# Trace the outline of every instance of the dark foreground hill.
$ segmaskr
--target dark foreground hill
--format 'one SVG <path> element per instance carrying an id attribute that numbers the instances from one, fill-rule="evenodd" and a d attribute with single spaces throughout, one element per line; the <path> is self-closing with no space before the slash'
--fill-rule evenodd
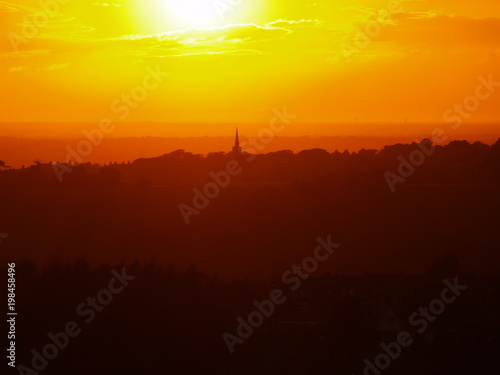
<path id="1" fill-rule="evenodd" d="M 317 149 L 294 154 L 286 151 L 254 157 L 250 155 L 212 154 L 205 157 L 180 151 L 152 159 L 141 159 L 129 164 L 64 166 L 61 182 L 57 178 L 54 165 L 38 164 L 28 168 L 0 172 L 0 231 L 10 235 L 2 244 L 1 259 L 24 258 L 42 261 L 74 259 L 84 256 L 92 262 L 156 258 L 162 264 L 174 264 L 182 267 L 194 263 L 203 271 L 231 278 L 250 276 L 263 279 L 278 275 L 312 253 L 317 236 L 330 236 L 343 246 L 336 256 L 320 265 L 319 272 L 422 272 L 429 263 L 446 252 L 458 256 L 465 271 L 491 273 L 499 271 L 500 177 L 500 143 L 490 146 L 479 143 L 454 142 L 445 147 L 437 147 L 420 162 L 415 156 L 422 147 L 418 144 L 389 146 L 380 151 L 364 150 L 357 153 L 331 153 Z M 228 163 L 236 163 L 238 174 L 225 179 Z"/>

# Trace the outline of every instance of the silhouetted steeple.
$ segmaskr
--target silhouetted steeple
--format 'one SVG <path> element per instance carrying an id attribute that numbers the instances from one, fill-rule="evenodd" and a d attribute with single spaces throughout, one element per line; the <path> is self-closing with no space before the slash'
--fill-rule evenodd
<path id="1" fill-rule="evenodd" d="M 233 153 L 241 154 L 242 153 L 242 149 L 241 149 L 239 141 L 239 137 L 238 128 L 236 128 L 236 131 L 235 144 L 232 150 Z"/>

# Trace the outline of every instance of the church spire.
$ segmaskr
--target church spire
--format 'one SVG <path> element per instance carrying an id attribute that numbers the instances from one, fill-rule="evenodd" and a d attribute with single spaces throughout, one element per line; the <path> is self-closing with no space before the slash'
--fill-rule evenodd
<path id="1" fill-rule="evenodd" d="M 240 146 L 239 139 L 239 135 L 238 128 L 236 128 L 235 144 L 232 150 L 232 152 L 238 154 L 242 154 L 242 150 Z"/>

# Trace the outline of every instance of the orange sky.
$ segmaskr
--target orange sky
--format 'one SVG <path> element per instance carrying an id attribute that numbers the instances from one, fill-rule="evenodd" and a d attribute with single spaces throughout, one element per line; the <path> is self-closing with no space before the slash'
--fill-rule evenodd
<path id="1" fill-rule="evenodd" d="M 481 77 L 500 82 L 500 0 L 416 0 L 412 1 L 382 0 L 313 0 L 309 1 L 265 0 L 113 0 L 109 2 L 74 0 L 45 1 L 50 5 L 47 16 L 37 0 L 0 0 L 0 61 L 1 103 L 0 122 L 75 122 L 98 123 L 103 117 L 118 122 L 156 121 L 164 123 L 209 122 L 189 127 L 164 125 L 159 136 L 227 135 L 228 126 L 217 123 L 269 123 L 274 108 L 290 108 L 301 123 L 286 135 L 335 135 L 344 132 L 334 123 L 354 123 L 357 117 L 362 124 L 361 132 L 368 136 L 380 135 L 379 121 L 394 123 L 384 134 L 423 133 L 417 122 L 440 123 L 448 110 L 475 93 Z M 499 119 L 500 88 L 462 118 L 467 123 L 494 122 Z M 64 123 L 46 129 L 40 123 L 29 136 L 67 135 L 74 130 Z M 0 125 L 1 134 L 15 135 L 16 125 Z M 149 136 L 143 127 L 135 126 L 130 135 Z M 401 131 L 405 117 L 410 120 L 408 128 Z M 35 17 L 35 28 L 26 27 Z"/>

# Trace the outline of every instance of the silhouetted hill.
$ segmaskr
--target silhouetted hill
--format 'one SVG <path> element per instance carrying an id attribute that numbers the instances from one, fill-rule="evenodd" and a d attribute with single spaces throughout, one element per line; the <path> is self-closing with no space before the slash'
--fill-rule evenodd
<path id="1" fill-rule="evenodd" d="M 257 327 L 249 338 L 234 347 L 234 354 L 230 353 L 223 338 L 224 333 L 236 333 L 239 317 L 246 319 L 255 308 L 254 301 L 260 302 L 269 298 L 270 292 L 277 289 L 288 290 L 278 281 L 261 282 L 247 279 L 229 281 L 214 275 L 203 274 L 193 266 L 184 269 L 162 266 L 154 261 L 138 262 L 92 267 L 83 259 L 68 263 L 53 262 L 43 267 L 29 261 L 18 262 L 17 308 L 22 317 L 17 323 L 17 336 L 30 338 L 17 341 L 17 364 L 30 367 L 35 353 L 45 353 L 44 348 L 52 342 L 48 335 L 59 335 L 71 321 L 79 329 L 77 336 L 69 339 L 57 357 L 46 362 L 46 372 L 52 374 L 88 374 L 98 368 L 112 368 L 113 373 L 128 374 L 173 372 L 179 374 L 276 374 L 275 369 L 283 369 L 289 374 L 362 374 L 365 359 L 372 360 L 381 352 L 380 343 L 390 344 L 402 330 L 407 330 L 414 344 L 402 350 L 402 357 L 394 360 L 388 374 L 413 373 L 468 374 L 480 369 L 481 373 L 490 374 L 500 345 L 498 324 L 500 283 L 499 277 L 455 274 L 454 261 L 448 257 L 438 260 L 427 275 L 390 274 L 366 274 L 354 276 L 323 274 L 307 280 L 298 291 L 286 291 L 287 300 Z M 419 325 L 409 324 L 409 316 L 441 295 L 445 280 L 458 278 L 459 283 L 468 287 L 421 335 L 418 331 Z M 117 274 L 126 275 L 130 280 L 104 305 L 103 292 Z M 8 273 L 3 263 L 0 272 Z"/>
<path id="2" fill-rule="evenodd" d="M 1 231 L 11 234 L 2 247 L 10 257 L 42 260 L 75 259 L 83 255 L 93 262 L 155 257 L 160 262 L 185 266 L 194 261 L 202 270 L 233 278 L 248 276 L 263 278 L 278 275 L 310 254 L 316 237 L 330 235 L 343 247 L 335 259 L 321 265 L 321 271 L 364 272 L 422 272 L 427 264 L 438 255 L 449 252 L 459 257 L 466 271 L 499 272 L 498 230 L 500 205 L 500 142 L 490 146 L 479 143 L 453 142 L 446 146 L 438 146 L 403 182 L 395 184 L 393 194 L 387 180 L 387 171 L 397 175 L 402 158 L 408 160 L 422 147 L 417 144 L 388 146 L 379 151 L 333 152 L 317 149 L 295 153 L 284 151 L 254 156 L 215 153 L 204 156 L 178 151 L 151 159 L 140 159 L 128 164 L 64 166 L 72 170 L 62 174 L 62 182 L 58 181 L 53 165 L 39 163 L 28 168 L 0 171 Z M 214 176 L 222 173 L 230 162 L 236 162 L 242 172 L 230 178 L 227 188 L 214 186 Z M 217 190 L 214 198 L 199 198 L 210 182 Z M 186 217 L 186 206 L 191 210 Z"/>

